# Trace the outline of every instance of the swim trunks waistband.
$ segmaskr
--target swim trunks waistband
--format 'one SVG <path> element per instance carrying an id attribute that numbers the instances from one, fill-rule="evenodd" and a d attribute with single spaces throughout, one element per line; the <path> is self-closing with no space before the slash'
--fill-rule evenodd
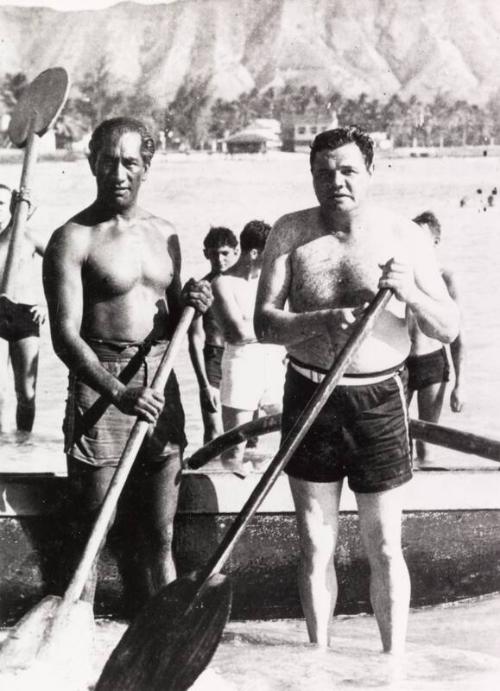
<path id="1" fill-rule="evenodd" d="M 402 370 L 405 363 L 403 362 L 391 368 L 370 373 L 354 373 L 344 374 L 338 384 L 345 386 L 361 386 L 378 383 L 390 378 Z M 300 361 L 292 356 L 288 355 L 288 359 L 292 368 L 303 376 L 316 383 L 321 383 L 326 377 L 328 370 L 307 364 Z"/>

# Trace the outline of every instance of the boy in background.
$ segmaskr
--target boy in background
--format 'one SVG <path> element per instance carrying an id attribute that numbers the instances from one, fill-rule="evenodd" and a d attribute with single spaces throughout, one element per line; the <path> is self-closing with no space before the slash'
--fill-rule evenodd
<path id="1" fill-rule="evenodd" d="M 221 434 L 223 430 L 219 391 L 222 373 L 221 368 L 222 356 L 224 348 L 224 337 L 215 318 L 213 306 L 203 315 L 197 314 L 192 323 L 189 333 L 189 352 L 198 383 L 200 395 L 200 404 L 204 428 L 203 443 L 207 443 Z M 235 262 L 238 256 L 238 241 L 234 233 L 226 227 L 212 227 L 204 240 L 204 255 L 209 262 L 211 267 L 210 272 L 203 278 L 210 282 L 227 271 Z"/>
<path id="2" fill-rule="evenodd" d="M 450 366 L 447 351 L 441 342 L 424 335 L 417 324 L 413 318 L 410 323 L 411 349 L 407 364 L 409 374 L 408 387 L 408 403 L 416 392 L 419 419 L 438 424 L 442 409 L 446 387 L 450 377 Z M 465 403 L 464 381 L 465 355 L 463 328 L 461 327 L 459 334 L 449 347 L 455 375 L 455 381 L 450 398 L 450 407 L 453 412 L 461 412 Z M 433 211 L 425 211 L 414 218 L 413 222 L 429 233 L 435 246 L 439 246 L 441 239 L 441 226 Z M 458 305 L 458 295 L 456 281 L 453 273 L 447 268 L 441 268 L 442 276 L 451 297 Z M 417 463 L 423 468 L 429 461 L 428 445 L 417 439 L 416 446 Z"/>

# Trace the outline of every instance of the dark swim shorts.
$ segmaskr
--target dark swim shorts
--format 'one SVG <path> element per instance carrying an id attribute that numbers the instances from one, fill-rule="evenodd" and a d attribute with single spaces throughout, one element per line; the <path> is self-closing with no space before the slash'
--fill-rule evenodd
<path id="1" fill-rule="evenodd" d="M 0 337 L 10 342 L 15 342 L 28 337 L 40 337 L 40 326 L 34 319 L 31 310 L 33 306 L 28 304 L 13 302 L 5 296 L 0 296 Z"/>
<path id="2" fill-rule="evenodd" d="M 411 460 L 411 444 L 406 399 L 406 371 L 404 367 L 388 378 L 376 383 L 337 386 L 323 408 L 285 469 L 287 474 L 295 478 L 317 483 L 336 482 L 347 476 L 350 489 L 360 493 L 373 493 L 397 487 L 409 481 L 412 477 Z M 319 385 L 298 372 L 289 364 L 286 377 L 282 418 L 282 440 L 286 437 Z"/>
<path id="3" fill-rule="evenodd" d="M 74 375 L 70 374 L 65 418 L 63 426 L 66 454 L 74 459 L 96 466 L 116 466 L 137 417 L 125 414 Z M 187 443 L 184 431 L 184 413 L 181 402 L 179 388 L 174 373 L 171 373 L 164 390 L 165 404 L 156 423 L 151 425 L 138 455 L 138 463 L 167 460 L 174 456 L 180 457 Z M 89 344 L 97 355 L 103 367 L 126 384 L 145 387 L 150 384 L 168 344 L 164 342 L 153 344 L 117 344 L 94 342 Z"/>
<path id="4" fill-rule="evenodd" d="M 215 345 L 205 344 L 203 351 L 205 364 L 208 380 L 211 386 L 219 389 L 222 377 L 222 370 L 221 366 L 224 347 Z"/>
<path id="5" fill-rule="evenodd" d="M 406 362 L 408 373 L 408 389 L 411 391 L 417 391 L 434 384 L 449 382 L 450 376 L 450 368 L 448 359 L 445 348 L 443 347 L 435 351 L 422 355 L 409 356 Z"/>

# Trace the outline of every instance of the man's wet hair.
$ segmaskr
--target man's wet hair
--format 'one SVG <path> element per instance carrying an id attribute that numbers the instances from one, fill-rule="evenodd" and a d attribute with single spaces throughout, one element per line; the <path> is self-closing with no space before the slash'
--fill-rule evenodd
<path id="1" fill-rule="evenodd" d="M 240 243 L 241 251 L 245 252 L 254 249 L 261 251 L 264 249 L 271 227 L 270 225 L 260 220 L 252 220 L 245 225 L 240 235 Z"/>
<path id="2" fill-rule="evenodd" d="M 434 238 L 441 240 L 441 225 L 435 214 L 431 210 L 426 210 L 418 215 L 412 219 L 414 223 L 418 224 L 420 226 L 424 225 L 428 227 L 432 234 Z"/>
<path id="3" fill-rule="evenodd" d="M 346 126 L 324 131 L 317 135 L 311 144 L 310 153 L 310 166 L 312 167 L 317 153 L 323 150 L 333 150 L 350 143 L 355 143 L 362 153 L 367 170 L 372 165 L 374 156 L 374 143 L 371 137 L 363 130 L 356 126 Z"/>
<path id="4" fill-rule="evenodd" d="M 205 250 L 210 249 L 216 249 L 225 246 L 236 248 L 238 244 L 237 236 L 227 227 L 219 226 L 217 227 L 211 227 L 203 242 L 204 248 Z"/>
<path id="5" fill-rule="evenodd" d="M 89 144 L 89 158 L 93 163 L 106 138 L 114 133 L 121 135 L 128 132 L 138 133 L 141 138 L 141 155 L 145 164 L 149 165 L 155 152 L 155 144 L 154 139 L 143 122 L 137 119 L 129 117 L 116 117 L 105 120 L 96 127 L 92 134 Z"/>

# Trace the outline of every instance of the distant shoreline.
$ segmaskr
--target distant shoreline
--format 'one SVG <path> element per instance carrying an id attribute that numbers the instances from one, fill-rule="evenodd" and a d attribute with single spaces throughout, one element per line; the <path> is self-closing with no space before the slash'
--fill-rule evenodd
<path id="1" fill-rule="evenodd" d="M 500 144 L 496 145 L 453 147 L 400 147 L 393 149 L 376 149 L 376 155 L 378 159 L 389 158 L 443 158 L 500 157 Z M 237 154 L 232 156 L 224 153 L 193 150 L 187 153 L 180 153 L 176 151 L 157 150 L 157 154 L 166 157 L 171 160 L 183 161 L 194 160 L 230 160 L 258 158 L 271 158 L 276 159 L 307 155 L 309 151 L 305 150 L 294 152 L 285 152 L 278 150 L 272 150 L 265 153 L 251 154 Z M 74 161 L 86 158 L 84 153 L 80 151 L 57 150 L 52 153 L 44 153 L 39 156 L 39 161 Z M 0 148 L 0 164 L 19 164 L 23 157 L 24 149 Z"/>

